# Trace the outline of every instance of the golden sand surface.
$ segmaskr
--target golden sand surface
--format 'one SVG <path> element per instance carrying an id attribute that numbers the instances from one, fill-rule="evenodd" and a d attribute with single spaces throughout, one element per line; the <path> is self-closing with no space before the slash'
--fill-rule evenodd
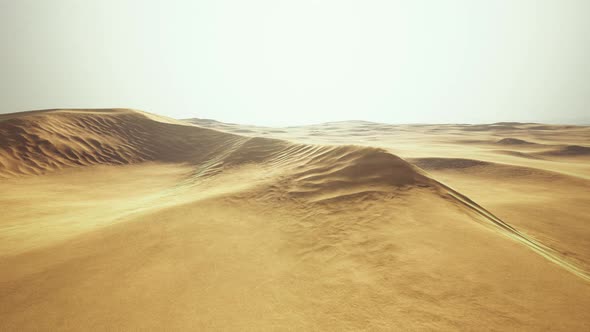
<path id="1" fill-rule="evenodd" d="M 204 119 L 176 120 L 129 109 L 49 110 L 0 115 L 0 331 L 152 330 L 322 330 L 345 331 L 374 330 L 581 331 L 590 330 L 590 127 L 511 123 L 484 125 L 393 125 L 356 121 L 283 128 L 274 128 L 229 124 Z"/>

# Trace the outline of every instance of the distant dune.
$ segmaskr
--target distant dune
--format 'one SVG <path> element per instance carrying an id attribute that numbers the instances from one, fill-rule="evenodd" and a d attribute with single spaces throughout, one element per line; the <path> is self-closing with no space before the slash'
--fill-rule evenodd
<path id="1" fill-rule="evenodd" d="M 430 170 L 447 169 L 461 169 L 473 167 L 478 166 L 483 166 L 488 165 L 491 163 L 482 161 L 469 159 L 455 158 L 421 158 L 412 160 L 414 164 L 422 168 Z"/>
<path id="2" fill-rule="evenodd" d="M 504 139 L 500 139 L 497 143 L 499 144 L 508 145 L 524 145 L 535 144 L 524 140 L 520 139 L 512 138 L 502 138 Z"/>
<path id="3" fill-rule="evenodd" d="M 129 109 L 51 110 L 0 115 L 0 289 L 0 330 L 337 330 L 586 330 L 590 328 L 590 185 L 590 168 L 583 158 L 590 136 L 590 129 L 581 126 L 536 128 L 543 125 L 507 122 L 489 125 L 392 125 L 361 121 L 353 121 L 284 128 L 245 126 L 200 119 L 181 121 Z"/>
<path id="4" fill-rule="evenodd" d="M 543 152 L 542 155 L 553 156 L 590 156 L 590 147 L 575 145 L 569 145 L 564 147 L 553 150 Z"/>

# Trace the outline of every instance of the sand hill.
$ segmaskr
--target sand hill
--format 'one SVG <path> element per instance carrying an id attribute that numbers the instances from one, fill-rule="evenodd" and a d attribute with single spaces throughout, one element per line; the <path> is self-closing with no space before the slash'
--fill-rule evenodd
<path id="1" fill-rule="evenodd" d="M 0 280 L 0 330 L 535 330 L 584 330 L 590 328 L 590 264 L 588 210 L 590 172 L 583 154 L 546 154 L 566 146 L 584 146 L 588 141 L 587 127 L 555 127 L 536 124 L 503 123 L 490 125 L 398 126 L 359 121 L 286 128 L 243 126 L 208 120 L 179 121 L 133 110 L 51 110 L 9 114 L 0 117 Z"/>

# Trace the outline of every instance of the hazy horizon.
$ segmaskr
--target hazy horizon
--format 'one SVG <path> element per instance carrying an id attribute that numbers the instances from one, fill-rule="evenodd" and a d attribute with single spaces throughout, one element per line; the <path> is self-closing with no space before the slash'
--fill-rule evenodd
<path id="1" fill-rule="evenodd" d="M 490 123 L 507 121 L 573 124 L 590 124 L 590 115 L 586 108 L 590 100 L 590 24 L 587 19 L 590 1 L 467 1 L 375 1 L 359 3 L 348 1 L 198 1 L 116 1 L 86 2 L 66 0 L 47 2 L 26 0 L 16 2 L 0 1 L 0 40 L 3 46 L 0 86 L 0 113 L 56 108 L 134 108 L 175 118 L 204 118 L 227 122 L 268 126 L 284 126 L 353 120 L 389 123 Z"/>

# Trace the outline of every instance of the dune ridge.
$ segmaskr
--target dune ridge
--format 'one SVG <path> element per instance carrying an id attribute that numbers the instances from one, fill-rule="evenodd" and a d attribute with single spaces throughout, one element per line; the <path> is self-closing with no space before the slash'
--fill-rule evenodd
<path id="1" fill-rule="evenodd" d="M 132 164 L 147 161 L 178 162 L 197 162 L 206 158 L 209 151 L 224 145 L 246 139 L 238 136 L 228 135 L 205 129 L 195 130 L 189 126 L 167 123 L 153 120 L 139 112 L 131 110 L 116 109 L 114 110 L 54 110 L 42 112 L 25 113 L 21 116 L 5 119 L 0 122 L 0 175 L 8 176 L 22 174 L 40 174 L 69 167 L 95 165 L 117 165 Z"/>
<path id="2" fill-rule="evenodd" d="M 156 121 L 134 110 L 117 109 L 113 110 L 53 110 L 45 112 L 37 112 L 0 121 L 1 146 L 0 155 L 0 174 L 6 177 L 31 174 L 41 174 L 70 167 L 135 164 L 148 161 L 187 163 L 195 168 L 193 175 L 212 175 L 226 168 L 247 164 L 266 163 L 276 167 L 289 165 L 297 168 L 292 177 L 298 184 L 292 193 L 299 193 L 358 185 L 373 186 L 404 186 L 427 180 L 417 169 L 398 157 L 381 149 L 356 146 L 318 146 L 292 143 L 281 140 L 259 137 L 246 137 L 195 126 Z"/>
<path id="3" fill-rule="evenodd" d="M 545 258 L 586 281 L 590 281 L 590 273 L 567 259 L 558 251 L 542 243 L 507 223 L 466 196 L 446 185 L 440 184 L 449 191 L 447 192 L 461 204 L 481 216 L 488 223 L 502 230 L 503 234 L 523 244 L 532 250 L 536 252 Z"/>
<path id="4" fill-rule="evenodd" d="M 444 189 L 443 195 L 449 195 L 459 204 L 472 211 L 481 217 L 485 223 L 496 227 L 505 235 L 523 244 L 544 257 L 583 279 L 590 281 L 590 273 L 567 258 L 560 252 L 541 242 L 529 235 L 521 231 L 498 217 L 465 195 L 454 189 L 447 184 L 437 181 L 437 184 Z M 463 172 L 467 171 L 476 173 L 489 175 L 492 174 L 514 177 L 530 176 L 531 175 L 548 180 L 557 178 L 577 182 L 582 181 L 574 177 L 552 172 L 529 168 L 498 164 L 476 160 L 456 158 L 418 158 L 410 160 L 416 165 L 427 170 L 439 171 L 444 170 L 456 172 Z"/>

